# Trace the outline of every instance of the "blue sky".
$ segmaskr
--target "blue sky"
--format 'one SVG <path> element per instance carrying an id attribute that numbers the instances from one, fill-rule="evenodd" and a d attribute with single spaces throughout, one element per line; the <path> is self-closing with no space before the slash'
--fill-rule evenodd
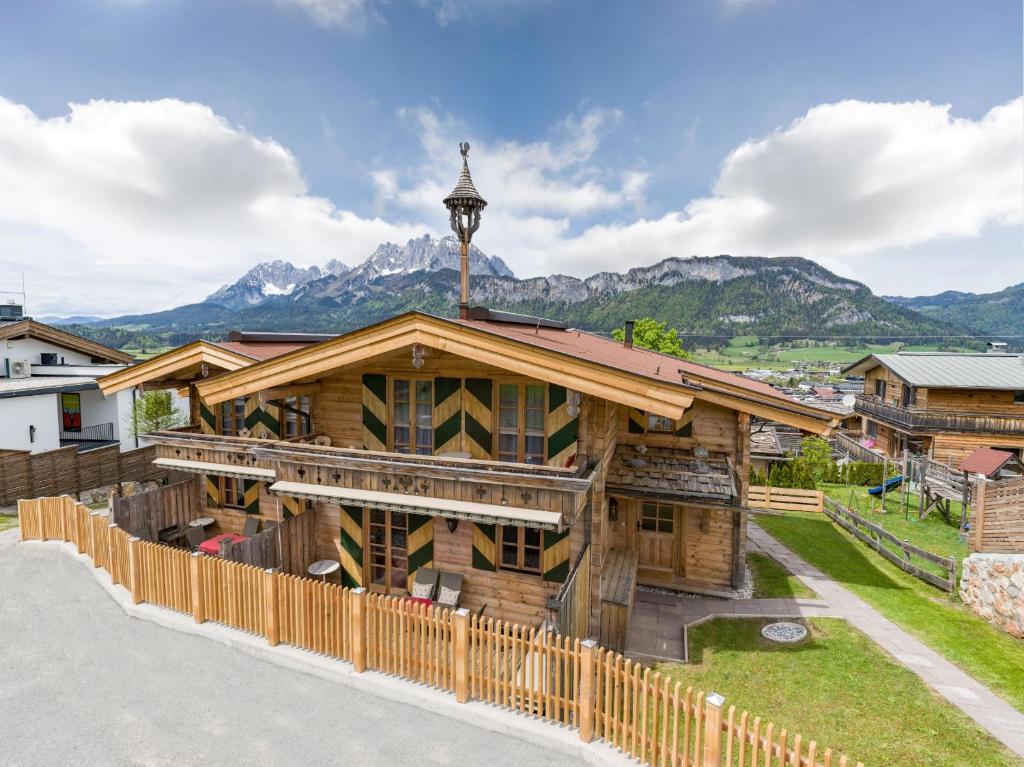
<path id="1" fill-rule="evenodd" d="M 48 311 L 108 314 L 169 306 L 201 298 L 261 259 L 282 257 L 304 265 L 336 256 L 351 264 L 367 256 L 376 242 L 446 229 L 440 198 L 458 174 L 457 140 L 469 139 L 474 178 L 491 203 L 476 241 L 523 275 L 563 271 L 579 275 L 652 263 L 668 255 L 802 255 L 867 283 L 878 293 L 923 294 L 949 289 L 991 291 L 1024 279 L 1021 7 L 1020 2 L 812 2 L 808 0 L 715 0 L 637 3 L 527 0 L 250 0 L 231 2 L 171 0 L 79 0 L 75 2 L 4 3 L 0 12 L 0 188 L 0 268 L 25 272 L 37 303 Z M 95 289 L 102 285 L 121 288 L 98 306 Z M 134 264 L 132 282 L 120 276 Z"/>

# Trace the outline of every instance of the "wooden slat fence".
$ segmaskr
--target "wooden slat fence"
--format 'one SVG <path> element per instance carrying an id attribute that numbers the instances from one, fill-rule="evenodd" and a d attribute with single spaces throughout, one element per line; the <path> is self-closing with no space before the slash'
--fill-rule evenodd
<path id="1" fill-rule="evenodd" d="M 972 523 L 971 546 L 973 551 L 984 553 L 1024 553 L 1024 479 L 985 482 L 981 481 L 976 484 Z"/>
<path id="2" fill-rule="evenodd" d="M 674 679 L 590 641 L 549 630 L 500 621 L 347 588 L 143 541 L 68 497 L 19 501 L 22 540 L 70 540 L 128 589 L 134 603 L 146 601 L 191 615 L 196 622 L 211 620 L 267 638 L 271 646 L 283 642 L 352 663 L 356 673 L 371 669 L 454 693 L 460 703 L 476 698 L 515 712 L 576 728 L 585 743 L 597 738 L 651 767 L 845 767 L 853 762 L 840 755 L 731 707 L 726 710 L 721 696 L 697 692 Z"/>
<path id="3" fill-rule="evenodd" d="M 128 497 L 115 496 L 112 501 L 113 520 L 117 525 L 131 534 L 151 542 L 158 542 L 158 534 L 161 529 L 184 524 L 203 515 L 204 511 L 200 501 L 200 487 L 198 478 L 191 478 Z"/>
<path id="4" fill-rule="evenodd" d="M 906 572 L 930 584 L 951 593 L 956 588 L 956 559 L 940 556 L 902 540 L 883 528 L 858 515 L 829 497 L 826 501 L 825 514 L 831 519 L 892 563 Z M 912 556 L 934 564 L 943 569 L 945 577 L 940 576 L 912 562 Z M 899 548 L 900 553 L 894 552 L 891 547 Z"/>
<path id="5" fill-rule="evenodd" d="M 548 605 L 549 613 L 548 624 L 560 633 L 571 637 L 586 638 L 589 633 L 589 624 L 591 608 L 591 557 L 590 546 L 586 545 L 581 551 L 573 569 L 557 594 Z"/>
<path id="6" fill-rule="evenodd" d="M 767 486 L 750 486 L 748 490 L 748 506 L 751 508 L 783 511 L 787 510 L 819 512 L 823 512 L 824 495 L 823 491 L 792 488 L 778 488 Z"/>
<path id="7" fill-rule="evenodd" d="M 36 453 L 26 451 L 0 450 L 0 506 L 14 504 L 20 499 L 44 496 L 71 495 L 96 488 L 127 481 L 169 480 L 180 477 L 179 473 L 156 467 L 151 463 L 156 457 L 156 449 L 154 445 L 122 453 L 118 444 L 79 452 L 74 446 Z"/>
<path id="8" fill-rule="evenodd" d="M 304 514 L 282 521 L 243 541 L 224 546 L 221 551 L 221 556 L 228 560 L 266 569 L 271 568 L 279 569 L 286 573 L 305 575 L 310 564 L 317 559 L 315 545 L 315 517 L 311 514 Z"/>

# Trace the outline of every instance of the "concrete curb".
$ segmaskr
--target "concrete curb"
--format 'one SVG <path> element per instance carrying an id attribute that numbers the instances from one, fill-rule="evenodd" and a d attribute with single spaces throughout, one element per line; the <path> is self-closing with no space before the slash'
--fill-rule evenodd
<path id="1" fill-rule="evenodd" d="M 313 676 L 397 703 L 414 706 L 451 719 L 561 753 L 598 767 L 621 767 L 632 759 L 598 740 L 589 744 L 581 742 L 575 729 L 518 714 L 481 701 L 459 704 L 451 694 L 396 677 L 369 670 L 361 674 L 355 673 L 350 664 L 286 645 L 269 646 L 264 638 L 211 622 L 196 624 L 190 616 L 147 603 L 134 605 L 127 589 L 114 584 L 106 570 L 94 567 L 88 555 L 79 554 L 74 544 L 58 541 L 23 541 L 22 545 L 60 550 L 87 568 L 101 587 L 129 617 L 147 621 L 168 629 L 206 638 L 284 668 Z M 18 529 L 0 534 L 0 551 L 17 541 Z M 15 541 L 8 540 L 13 532 Z"/>

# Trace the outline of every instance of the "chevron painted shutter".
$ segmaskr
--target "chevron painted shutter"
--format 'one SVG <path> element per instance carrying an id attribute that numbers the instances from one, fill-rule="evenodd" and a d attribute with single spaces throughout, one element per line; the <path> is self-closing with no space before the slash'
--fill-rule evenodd
<path id="1" fill-rule="evenodd" d="M 260 493 L 261 483 L 253 480 L 243 480 L 244 498 L 244 509 L 247 514 L 258 514 L 260 510 Z"/>
<path id="2" fill-rule="evenodd" d="M 219 507 L 220 503 L 220 477 L 217 475 L 205 475 L 205 483 L 207 500 L 206 502 L 208 507 Z"/>
<path id="3" fill-rule="evenodd" d="M 341 526 L 340 533 L 342 580 L 342 585 L 346 587 L 358 587 L 363 585 L 363 507 L 341 506 Z"/>
<path id="4" fill-rule="evenodd" d="M 567 529 L 560 533 L 556 532 L 544 531 L 543 540 L 544 545 L 542 559 L 543 580 L 551 582 L 564 582 L 568 576 L 570 564 L 569 559 L 570 551 L 569 530 Z"/>
<path id="5" fill-rule="evenodd" d="M 202 434 L 215 434 L 217 430 L 216 427 L 216 415 L 214 411 L 207 407 L 206 403 L 200 402 L 200 425 Z"/>
<path id="6" fill-rule="evenodd" d="M 547 465 L 562 467 L 569 466 L 577 451 L 578 427 L 578 416 L 570 416 L 568 412 L 567 391 L 565 387 L 553 384 L 548 386 L 548 412 L 546 421 L 547 451 Z"/>
<path id="7" fill-rule="evenodd" d="M 407 514 L 408 547 L 408 573 L 411 579 L 419 568 L 433 566 L 433 545 L 434 517 L 427 515 Z"/>
<path id="8" fill-rule="evenodd" d="M 696 409 L 692 407 L 682 413 L 682 417 L 675 422 L 675 435 L 678 437 L 692 437 L 693 431 L 693 421 L 696 413 Z"/>
<path id="9" fill-rule="evenodd" d="M 496 545 L 495 541 L 496 531 L 496 526 L 491 524 L 483 524 L 471 523 L 473 527 L 472 552 L 472 567 L 479 570 L 496 571 Z"/>
<path id="10" fill-rule="evenodd" d="M 434 389 L 433 422 L 434 426 L 434 454 L 462 450 L 460 437 L 462 428 L 461 423 L 462 418 L 461 405 L 461 378 L 442 378 L 435 378 Z"/>
<path id="11" fill-rule="evenodd" d="M 280 496 L 281 508 L 283 518 L 288 519 L 302 514 L 310 508 L 310 504 L 307 500 L 288 496 Z"/>
<path id="12" fill-rule="evenodd" d="M 630 434 L 643 434 L 646 430 L 646 413 L 640 409 L 634 408 L 628 408 L 629 419 L 628 430 Z"/>
<path id="13" fill-rule="evenodd" d="M 280 437 L 280 423 L 279 419 L 280 413 L 279 408 L 275 405 L 268 403 L 261 407 L 258 395 L 254 395 L 246 398 L 245 409 L 245 427 L 250 431 L 250 437 L 264 439 L 276 439 Z"/>
<path id="14" fill-rule="evenodd" d="M 470 378 L 465 381 L 465 393 L 464 397 L 466 448 L 473 459 L 490 459 L 492 455 L 493 391 L 493 382 L 489 379 L 476 379 Z"/>
<path id="15" fill-rule="evenodd" d="M 379 451 L 385 451 L 387 443 L 387 380 L 385 375 L 379 374 L 364 374 L 362 378 L 362 432 L 364 449 Z"/>

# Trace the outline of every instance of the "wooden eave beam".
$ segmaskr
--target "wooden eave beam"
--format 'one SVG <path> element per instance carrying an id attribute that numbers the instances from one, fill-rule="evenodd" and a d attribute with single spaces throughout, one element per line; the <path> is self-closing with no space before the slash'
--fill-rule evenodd
<path id="1" fill-rule="evenodd" d="M 224 371 L 234 371 L 252 364 L 254 360 L 243 355 L 200 341 L 179 348 L 100 378 L 98 382 L 100 389 L 105 396 L 144 384 L 168 380 L 167 385 L 159 388 L 177 388 L 182 382 L 176 378 L 180 371 L 205 363 Z"/>
<path id="2" fill-rule="evenodd" d="M 717 392 L 702 388 L 696 395 L 698 399 L 706 401 L 763 418 L 767 420 L 775 421 L 822 436 L 826 436 L 839 425 L 841 418 L 837 415 L 829 415 L 827 419 L 800 412 L 796 402 L 791 410 L 788 405 L 776 406 L 747 394 Z"/>

